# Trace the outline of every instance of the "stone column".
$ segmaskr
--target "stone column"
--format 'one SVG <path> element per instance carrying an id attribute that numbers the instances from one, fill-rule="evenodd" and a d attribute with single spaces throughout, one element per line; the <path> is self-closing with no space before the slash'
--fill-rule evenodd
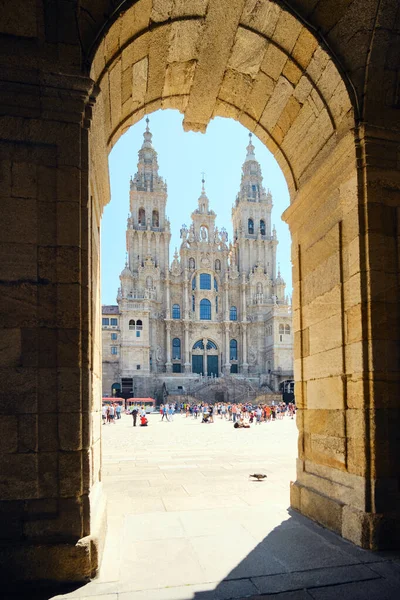
<path id="1" fill-rule="evenodd" d="M 186 373 L 190 373 L 191 371 L 190 355 L 189 340 L 189 323 L 185 321 L 184 326 L 184 361 L 185 359 L 184 368 L 184 372 Z"/>
<path id="2" fill-rule="evenodd" d="M 2 114 L 0 219 L 4 224 L 0 245 L 0 301 L 2 346 L 8 348 L 0 357 L 2 395 L 0 434 L 4 441 L 0 458 L 0 502 L 10 517 L 5 520 L 7 543 L 0 546 L 0 562 L 7 565 L 10 579 L 84 580 L 94 575 L 101 559 L 105 526 L 106 507 L 100 480 L 101 382 L 101 325 L 98 311 L 92 310 L 93 305 L 100 306 L 99 224 L 101 205 L 95 194 L 89 194 L 88 171 L 88 132 L 93 102 L 92 83 L 88 78 L 26 71 L 21 67 L 0 83 L 3 91 L 0 109 Z"/>
<path id="3" fill-rule="evenodd" d="M 230 373 L 230 336 L 229 337 L 230 330 L 230 326 L 229 322 L 225 322 L 225 363 L 223 366 L 223 371 L 225 375 L 229 375 Z"/>
<path id="4" fill-rule="evenodd" d="M 242 332 L 242 363 L 241 367 L 242 374 L 248 374 L 247 350 L 247 323 L 243 322 L 242 322 L 241 326 Z"/>
<path id="5" fill-rule="evenodd" d="M 165 366 L 167 374 L 168 373 L 172 372 L 171 350 L 171 322 L 166 320 L 166 356 L 167 360 Z"/>
<path id="6" fill-rule="evenodd" d="M 208 375 L 207 360 L 207 338 L 203 338 L 204 351 L 203 358 L 203 373 L 206 377 Z"/>

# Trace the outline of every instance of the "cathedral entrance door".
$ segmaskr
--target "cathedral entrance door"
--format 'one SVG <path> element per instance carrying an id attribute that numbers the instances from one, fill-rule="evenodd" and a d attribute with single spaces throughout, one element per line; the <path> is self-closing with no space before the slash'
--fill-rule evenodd
<path id="1" fill-rule="evenodd" d="M 195 373 L 199 374 L 203 374 L 204 370 L 203 363 L 203 355 L 192 355 L 192 372 Z"/>
<path id="2" fill-rule="evenodd" d="M 218 377 L 218 356 L 216 355 L 208 355 L 207 358 L 207 375 L 210 376 Z"/>

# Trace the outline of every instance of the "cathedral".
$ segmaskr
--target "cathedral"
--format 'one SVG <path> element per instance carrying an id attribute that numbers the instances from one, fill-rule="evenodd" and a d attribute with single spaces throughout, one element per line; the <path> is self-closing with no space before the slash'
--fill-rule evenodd
<path id="1" fill-rule="evenodd" d="M 204 177 L 200 196 L 189 226 L 183 225 L 180 231 L 181 242 L 179 253 L 176 248 L 171 264 L 169 258 L 170 224 L 166 216 L 167 185 L 160 175 L 148 119 L 142 146 L 139 150 L 137 172 L 130 182 L 130 207 L 126 235 L 127 256 L 125 267 L 121 273 L 116 306 L 103 306 L 102 317 L 103 368 L 103 396 L 144 390 L 143 383 L 151 382 L 154 390 L 147 385 L 147 393 L 157 392 L 155 383 L 178 382 L 200 377 L 225 378 L 236 377 L 264 386 L 270 391 L 278 391 L 283 381 L 293 380 L 293 341 L 291 307 L 285 294 L 285 283 L 277 266 L 277 237 L 275 228 L 271 226 L 272 196 L 264 187 L 260 165 L 256 160 L 251 133 L 242 172 L 240 189 L 232 208 L 233 240 L 229 242 L 227 230 L 215 227 L 216 215 L 206 194 Z"/>

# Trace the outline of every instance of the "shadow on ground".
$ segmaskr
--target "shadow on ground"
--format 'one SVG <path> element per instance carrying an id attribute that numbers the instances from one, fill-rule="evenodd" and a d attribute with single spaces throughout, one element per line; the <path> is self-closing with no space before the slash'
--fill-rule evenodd
<path id="1" fill-rule="evenodd" d="M 394 600 L 400 598 L 400 554 L 388 553 L 373 553 L 359 548 L 292 511 L 288 511 L 290 516 L 266 537 L 220 582 L 136 591 L 129 591 L 127 585 L 120 587 L 118 582 L 96 584 L 96 579 L 88 585 L 14 585 L 8 587 L 4 600 L 26 599 L 37 600 L 85 598 L 115 600 L 223 600 L 266 597 L 270 600 L 347 600 Z M 157 564 L 148 567 L 157 571 Z M 166 540 L 166 553 L 169 545 Z"/>

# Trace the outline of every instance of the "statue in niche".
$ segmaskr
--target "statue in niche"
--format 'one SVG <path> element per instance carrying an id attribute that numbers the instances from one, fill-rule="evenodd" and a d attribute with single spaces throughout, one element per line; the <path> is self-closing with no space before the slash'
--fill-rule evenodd
<path id="1" fill-rule="evenodd" d="M 158 345 L 156 349 L 156 359 L 157 363 L 159 363 L 163 362 L 163 351 L 161 347 L 161 346 Z"/>
<path id="2" fill-rule="evenodd" d="M 207 231 L 206 227 L 202 226 L 200 232 L 200 237 L 202 241 L 206 241 L 207 239 Z"/>
<path id="3" fill-rule="evenodd" d="M 221 231 L 221 241 L 225 244 L 227 244 L 228 240 L 228 234 L 224 227 Z"/>
<path id="4" fill-rule="evenodd" d="M 188 242 L 193 242 L 195 239 L 194 230 L 194 226 L 192 223 L 189 230 Z"/>

